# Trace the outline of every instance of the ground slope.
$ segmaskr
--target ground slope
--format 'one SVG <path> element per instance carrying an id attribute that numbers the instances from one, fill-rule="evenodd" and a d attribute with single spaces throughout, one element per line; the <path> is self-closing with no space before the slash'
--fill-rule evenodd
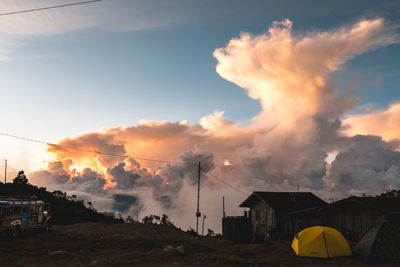
<path id="1" fill-rule="evenodd" d="M 366 266 L 358 256 L 332 259 L 318 259 L 297 257 L 290 248 L 290 242 L 274 242 L 267 246 L 259 244 L 238 245 L 228 241 L 212 238 L 205 238 L 199 239 L 170 226 L 134 224 L 115 224 L 109 225 L 98 223 L 81 223 L 72 225 L 56 225 L 48 232 L 42 233 L 38 232 L 26 233 L 17 240 L 7 239 L 0 239 L 1 266 L 137 266 Z M 176 247 L 183 246 L 184 254 L 177 251 L 168 252 L 163 249 L 169 245 Z"/>

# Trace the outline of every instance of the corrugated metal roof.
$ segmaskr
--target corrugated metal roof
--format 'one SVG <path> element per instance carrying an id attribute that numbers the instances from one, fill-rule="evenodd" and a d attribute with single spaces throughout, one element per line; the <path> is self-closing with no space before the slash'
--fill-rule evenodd
<path id="1" fill-rule="evenodd" d="M 327 203 L 312 193 L 310 192 L 267 192 L 255 191 L 244 201 L 238 207 L 246 207 L 250 208 L 261 201 L 263 201 L 267 203 L 273 208 L 277 211 L 289 212 L 311 208 L 316 207 L 327 205 Z"/>
<path id="2" fill-rule="evenodd" d="M 311 209 L 305 209 L 296 211 L 291 213 L 291 215 L 300 214 L 305 215 L 309 213 L 321 212 L 336 209 L 340 209 L 344 207 L 354 206 L 363 207 L 374 209 L 378 210 L 386 214 L 400 214 L 400 198 L 371 197 L 360 197 L 352 196 L 347 198 L 334 202 L 322 207 Z"/>

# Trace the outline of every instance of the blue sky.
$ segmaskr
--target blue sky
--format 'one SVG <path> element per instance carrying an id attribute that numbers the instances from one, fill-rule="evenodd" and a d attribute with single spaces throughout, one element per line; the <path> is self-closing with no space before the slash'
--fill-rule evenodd
<path id="1" fill-rule="evenodd" d="M 328 195 L 337 185 L 336 197 L 365 192 L 380 192 L 399 184 L 398 151 L 388 150 L 389 143 L 381 143 L 373 136 L 351 139 L 357 134 L 382 136 L 386 141 L 399 140 L 397 121 L 400 113 L 400 48 L 399 43 L 400 1 L 323 1 L 155 0 L 104 0 L 94 4 L 0 17 L 0 72 L 1 78 L 0 123 L 2 132 L 56 143 L 65 137 L 76 136 L 61 143 L 69 146 L 81 145 L 88 149 L 123 148 L 131 155 L 171 160 L 192 156 L 204 156 L 216 164 L 215 172 L 228 182 L 248 190 L 295 190 L 295 185 L 302 184 L 302 189 Z M 346 64 L 331 75 L 330 84 L 347 97 L 335 99 L 324 85 L 329 62 L 294 55 L 291 60 L 308 69 L 304 72 L 278 60 L 271 63 L 282 69 L 287 81 L 280 83 L 268 65 L 276 49 L 237 49 L 238 54 L 218 59 L 226 67 L 218 72 L 231 81 L 255 87 L 248 90 L 258 95 L 258 100 L 251 99 L 245 90 L 223 78 L 216 71 L 217 60 L 212 56 L 215 49 L 227 47 L 230 40 L 240 37 L 241 31 L 259 35 L 266 33 L 274 21 L 282 21 L 287 18 L 293 22 L 293 36 L 312 36 L 312 45 L 303 47 L 306 55 L 314 48 L 325 47 L 323 55 L 327 60 L 342 60 Z M 20 169 L 24 169 L 35 184 L 71 191 L 70 183 L 63 185 L 54 180 L 60 170 L 46 166 L 53 160 L 74 160 L 61 167 L 73 177 L 86 166 L 105 176 L 114 164 L 93 155 L 74 155 L 73 151 L 47 153 L 45 145 L 0 136 L 0 159 L 8 158 L 10 178 Z M 193 222 L 194 191 L 189 182 L 179 194 L 165 185 L 146 189 L 143 194 L 135 188 L 125 193 L 141 195 L 148 206 L 158 207 L 154 195 L 171 193 L 181 198 L 188 208 L 187 213 L 177 210 L 175 216 L 186 216 L 186 226 Z M 224 111 L 224 118 L 235 123 L 229 124 L 216 113 L 206 118 L 200 127 L 183 124 L 153 124 L 147 132 L 138 126 L 106 133 L 104 140 L 96 131 L 102 128 L 139 125 L 140 120 L 188 121 L 192 125 L 216 110 Z M 201 207 L 219 208 L 214 205 L 224 194 L 235 208 L 244 197 L 228 188 L 212 184 L 205 193 Z M 74 2 L 70 0 L 5 0 L 0 2 L 0 13 Z M 397 101 L 396 106 L 378 115 L 342 118 L 355 128 L 346 138 L 337 140 L 338 129 L 334 116 L 338 116 L 384 110 Z M 166 181 L 174 181 L 182 176 L 169 170 L 169 165 L 162 165 L 149 176 L 161 174 Z M 147 179 L 147 167 L 142 161 L 140 170 L 127 161 L 123 172 L 145 173 L 142 178 Z M 93 201 L 100 210 L 108 210 L 106 203 L 114 201 L 95 194 Z M 369 27 L 360 30 L 370 38 L 351 34 L 361 20 L 366 21 Z M 281 23 L 273 39 L 292 32 L 288 24 Z M 353 42 L 333 39 L 341 26 Z M 258 62 L 261 57 L 263 63 L 248 71 L 242 59 Z M 88 188 L 97 188 L 88 182 L 89 187 L 75 188 L 82 196 L 87 197 Z M 350 109 L 347 103 L 353 97 L 360 98 L 358 106 Z M 324 39 L 309 33 L 330 31 L 324 46 Z M 317 124 L 314 116 L 322 114 L 328 116 Z M 385 44 L 385 31 L 388 27 L 391 41 Z M 339 46 L 339 54 L 332 53 L 331 44 Z M 359 158 L 353 162 L 345 159 L 356 153 Z M 220 227 L 220 218 L 215 217 L 215 227 Z M 296 76 L 293 83 L 290 74 L 294 68 Z M 92 131 L 91 139 L 80 135 Z M 317 85 L 308 90 L 306 81 Z M 230 73 L 238 69 L 244 72 L 239 75 Z M 371 51 L 374 44 L 385 46 Z M 266 51 L 266 57 L 259 56 L 258 51 Z M 230 58 L 236 68 L 229 69 Z M 269 76 L 260 78 L 252 72 Z M 174 138 L 164 138 L 164 131 Z M 269 96 L 272 100 L 271 110 L 268 105 Z M 184 177 L 190 182 L 191 172 Z M 312 72 L 312 76 L 303 78 L 308 72 Z M 0 162 L 0 177 L 4 171 Z M 380 172 L 382 166 L 392 166 Z M 145 212 L 161 213 L 150 209 Z M 330 162 L 324 161 L 328 154 Z M 251 127 L 236 127 L 251 124 Z M 273 44 L 280 48 L 280 42 Z"/>
<path id="2" fill-rule="evenodd" d="M 105 0 L 91 5 L 17 15 L 13 18 L 4 17 L 0 19 L 19 19 L 23 21 L 21 28 L 16 25 L 16 34 L 0 30 L 4 40 L 13 44 L 7 46 L 7 61 L 0 62 L 2 103 L 0 107 L 2 127 L 4 132 L 57 142 L 62 137 L 119 125 L 135 125 L 142 119 L 198 122 L 200 118 L 217 110 L 225 111 L 225 118 L 243 125 L 261 110 L 260 104 L 247 96 L 244 90 L 220 77 L 215 71 L 216 61 L 211 54 L 215 49 L 226 45 L 229 40 L 239 36 L 242 31 L 254 34 L 264 33 L 273 20 L 292 19 L 294 32 L 334 29 L 365 17 L 383 16 L 390 24 L 398 24 L 400 7 L 397 1 L 337 1 L 333 2 L 311 1 L 118 1 Z M 393 45 L 365 53 L 348 62 L 342 70 L 334 74 L 335 84 L 339 90 L 348 91 L 361 99 L 360 105 L 372 103 L 377 107 L 385 107 L 392 102 L 400 100 L 399 45 Z M 50 1 L 39 0 L 35 1 L 14 1 L 14 6 L 4 5 L 1 9 L 7 11 L 50 5 Z M 32 18 L 34 30 L 29 32 L 22 30 L 24 23 L 29 25 Z M 42 17 L 56 21 L 55 25 L 49 25 L 48 21 L 41 22 Z M 69 1 L 55 1 L 60 4 Z"/>

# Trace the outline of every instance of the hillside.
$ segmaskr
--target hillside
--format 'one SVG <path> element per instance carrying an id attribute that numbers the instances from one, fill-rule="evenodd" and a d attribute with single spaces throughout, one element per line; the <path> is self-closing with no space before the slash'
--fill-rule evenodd
<path id="1" fill-rule="evenodd" d="M 122 223 L 124 220 L 110 217 L 97 212 L 95 209 L 86 207 L 83 201 L 79 200 L 74 197 L 69 197 L 64 193 L 60 191 L 49 192 L 43 187 L 38 188 L 38 187 L 28 184 L 14 184 L 8 183 L 6 184 L 0 183 L 0 196 L 27 197 L 33 197 L 50 204 L 50 209 L 52 216 L 52 224 L 70 224 L 82 222 L 99 222 L 108 224 L 113 223 Z"/>
<path id="2" fill-rule="evenodd" d="M 121 266 L 365 266 L 361 258 L 355 255 L 348 257 L 329 259 L 322 259 L 297 257 L 291 248 L 291 243 L 287 241 L 276 241 L 267 245 L 261 244 L 246 244 L 240 245 L 213 237 L 206 237 L 198 238 L 192 233 L 183 231 L 170 224 L 146 224 L 137 222 L 122 224 L 122 220 L 111 218 L 98 213 L 92 208 L 86 207 L 83 202 L 67 195 L 61 191 L 49 192 L 44 188 L 40 188 L 27 184 L 20 185 L 6 184 L 0 184 L 0 196 L 35 197 L 50 203 L 54 219 L 53 228 L 46 232 L 33 231 L 23 233 L 17 240 L 1 235 L 0 240 L 0 255 L 2 255 L 2 266 L 108 266 L 112 265 Z"/>
<path id="3" fill-rule="evenodd" d="M 329 259 L 324 259 L 297 257 L 290 247 L 290 242 L 284 241 L 273 242 L 267 245 L 259 244 L 252 244 L 238 245 L 228 241 L 209 237 L 205 237 L 201 239 L 172 227 L 164 225 L 147 225 L 139 223 L 125 224 L 114 224 L 108 225 L 97 223 L 81 223 L 72 225 L 55 225 L 50 231 L 43 233 L 38 232 L 24 233 L 18 240 L 0 240 L 0 253 L 2 257 L 2 266 L 140 266 L 268 266 L 365 266 L 361 258 L 355 255 L 348 257 Z M 388 264 L 387 266 L 397 266 Z"/>

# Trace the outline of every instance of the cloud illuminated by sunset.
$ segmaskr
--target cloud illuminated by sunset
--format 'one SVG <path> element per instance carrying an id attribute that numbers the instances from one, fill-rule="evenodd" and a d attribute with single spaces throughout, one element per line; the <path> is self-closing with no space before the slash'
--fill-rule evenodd
<path id="1" fill-rule="evenodd" d="M 353 136 L 358 134 L 367 135 L 372 135 L 381 136 L 385 140 L 389 141 L 396 140 L 400 140 L 400 103 L 394 103 L 385 110 L 380 110 L 365 114 L 356 114 L 348 116 L 343 122 L 343 133 L 349 136 Z"/>
<path id="2" fill-rule="evenodd" d="M 251 119 L 248 127 L 242 127 L 226 119 L 223 111 L 216 111 L 200 119 L 199 123 L 191 124 L 184 120 L 176 122 L 144 120 L 137 125 L 124 127 L 104 128 L 97 132 L 90 132 L 60 140 L 59 146 L 80 147 L 81 151 L 51 146 L 47 150 L 55 157 L 55 162 L 50 162 L 48 170 L 43 170 L 33 173 L 32 178 L 36 183 L 47 183 L 70 191 L 77 192 L 91 188 L 89 193 L 105 202 L 104 196 L 114 192 L 139 195 L 144 199 L 141 206 L 131 207 L 137 213 L 156 207 L 173 210 L 178 217 L 186 207 L 177 206 L 177 201 L 195 185 L 197 161 L 203 164 L 203 186 L 207 187 L 209 194 L 219 195 L 225 189 L 207 175 L 211 171 L 227 181 L 248 191 L 261 188 L 290 191 L 297 185 L 301 184 L 303 189 L 321 192 L 333 192 L 338 189 L 345 195 L 357 186 L 357 192 L 370 192 L 381 191 L 388 186 L 400 186 L 400 181 L 395 179 L 400 172 L 400 154 L 394 151 L 394 144 L 383 141 L 380 136 L 387 140 L 398 138 L 399 104 L 395 104 L 386 111 L 348 117 L 341 128 L 341 118 L 359 102 L 357 98 L 340 94 L 333 85 L 331 74 L 342 68 L 346 62 L 362 53 L 398 42 L 398 34 L 380 18 L 369 20 L 365 19 L 353 24 L 327 31 L 315 31 L 308 33 L 295 33 L 292 28 L 292 22 L 288 19 L 278 22 L 273 22 L 266 33 L 255 35 L 244 33 L 233 39 L 224 47 L 215 50 L 213 54 L 217 61 L 216 71 L 220 76 L 244 89 L 249 97 L 259 101 L 263 110 Z M 122 158 L 82 151 L 91 150 L 129 156 Z M 171 162 L 155 162 L 139 158 L 160 159 Z M 354 136 L 358 134 L 370 134 L 379 136 Z M 76 172 L 71 170 L 71 166 L 80 167 Z M 345 130 L 347 137 L 341 136 L 341 129 Z"/>

